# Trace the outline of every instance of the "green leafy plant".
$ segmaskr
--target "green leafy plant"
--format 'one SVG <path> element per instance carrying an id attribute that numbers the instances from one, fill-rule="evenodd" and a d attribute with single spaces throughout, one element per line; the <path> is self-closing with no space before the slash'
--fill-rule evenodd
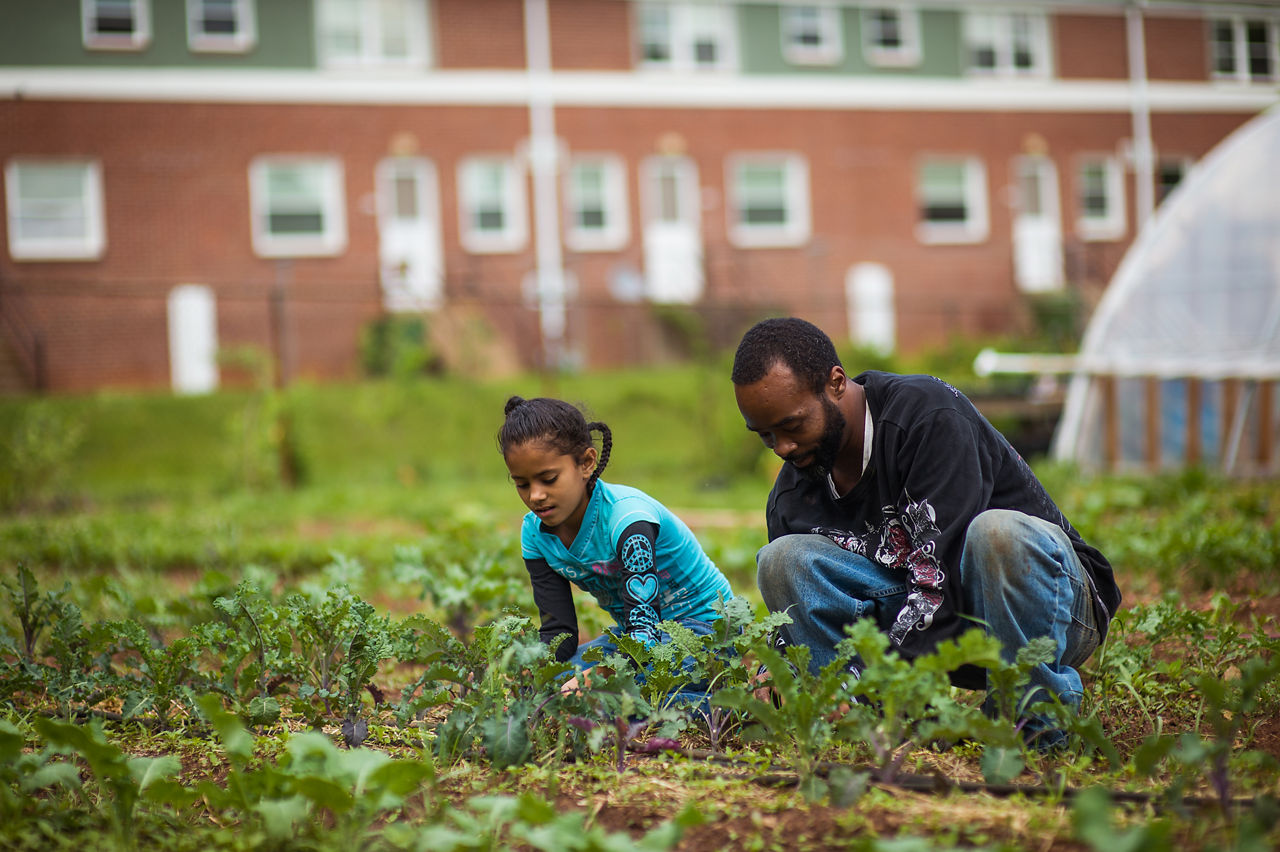
<path id="1" fill-rule="evenodd" d="M 389 617 L 379 614 L 373 606 L 359 599 L 345 585 L 329 586 L 322 594 L 307 597 L 301 594 L 289 595 L 285 601 L 286 619 L 292 629 L 304 682 L 297 686 L 294 711 L 307 718 L 316 719 L 318 711 L 328 716 L 336 710 L 340 713 L 348 745 L 359 745 L 367 732 L 367 724 L 359 724 L 363 697 L 381 663 L 392 656 L 393 642 Z"/>
<path id="2" fill-rule="evenodd" d="M 207 622 L 195 628 L 205 646 L 217 651 L 220 665 L 216 681 L 218 690 L 235 701 L 245 719 L 252 724 L 267 724 L 275 721 L 280 715 L 280 706 L 274 694 L 283 685 L 296 682 L 301 676 L 293 651 L 294 640 L 287 613 L 270 600 L 257 583 L 242 580 L 232 595 L 216 597 L 212 605 L 226 622 Z"/>
<path id="3" fill-rule="evenodd" d="M 197 636 L 179 636 L 167 645 L 159 645 L 135 620 L 105 624 L 120 647 L 137 655 L 138 686 L 125 694 L 122 714 L 127 720 L 150 710 L 155 712 L 161 727 L 168 727 L 170 711 L 175 703 L 191 709 L 194 705 L 195 695 L 203 691 L 203 677 L 198 673 L 196 662 L 203 649 Z"/>
<path id="4" fill-rule="evenodd" d="M 546 645 L 541 642 L 530 620 L 524 616 L 508 615 L 476 629 L 473 641 L 452 659 L 439 661 L 433 668 L 434 682 L 448 684 L 454 692 L 451 712 L 437 731 L 436 752 L 444 761 L 451 762 L 480 745 L 496 768 L 518 765 L 528 757 L 533 747 L 529 732 L 530 715 L 555 688 L 557 675 L 567 670 L 569 666 L 554 662 Z"/>
<path id="5" fill-rule="evenodd" d="M 511 543 L 505 539 L 490 546 L 483 538 L 439 536 L 424 546 L 397 547 L 393 571 L 397 581 L 420 588 L 420 599 L 427 600 L 460 639 L 467 639 L 478 620 L 487 615 L 493 616 L 510 608 L 519 609 L 528 603 L 528 575 L 514 572 L 509 566 L 519 565 L 518 554 L 511 552 Z M 477 548 L 477 541 L 485 543 Z"/>
<path id="6" fill-rule="evenodd" d="M 106 818 L 118 842 L 126 848 L 133 848 L 136 835 L 135 822 L 140 804 L 148 802 L 179 807 L 190 802 L 193 797 L 172 779 L 182 768 L 177 758 L 172 756 L 150 757 L 130 757 L 108 740 L 100 724 L 80 725 L 40 718 L 36 720 L 35 727 L 53 752 L 67 754 L 82 759 L 88 767 L 92 781 L 90 787 L 80 789 L 86 802 Z"/>
<path id="7" fill-rule="evenodd" d="M 766 667 L 768 676 L 755 692 L 743 686 L 732 686 L 717 692 L 711 704 L 734 709 L 749 716 L 754 722 L 743 734 L 748 737 L 765 739 L 781 754 L 786 756 L 798 777 L 802 794 L 811 802 L 822 798 L 829 790 L 828 783 L 816 771 L 824 751 L 836 741 L 837 719 L 849 698 L 848 685 L 852 677 L 849 667 L 855 653 L 852 644 L 846 640 L 838 644 L 835 658 L 817 673 L 810 672 L 808 647 L 795 645 L 787 646 L 783 652 L 766 642 L 751 647 L 752 656 Z M 759 696 L 761 690 L 769 690 L 778 696 L 778 705 Z"/>

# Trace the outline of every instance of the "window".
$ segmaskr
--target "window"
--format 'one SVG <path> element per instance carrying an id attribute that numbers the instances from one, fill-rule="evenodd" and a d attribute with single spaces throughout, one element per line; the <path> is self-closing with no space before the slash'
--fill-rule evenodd
<path id="1" fill-rule="evenodd" d="M 1244 83 L 1257 82 L 1268 83 L 1277 80 L 1277 68 L 1280 64 L 1280 53 L 1277 46 L 1280 42 L 1280 19 L 1232 17 L 1213 19 L 1210 23 L 1210 49 L 1213 78 L 1221 80 L 1230 80 Z"/>
<path id="2" fill-rule="evenodd" d="M 1162 203 L 1165 199 L 1182 181 L 1191 167 L 1191 159 L 1163 158 L 1155 165 L 1155 180 L 1156 204 Z"/>
<path id="3" fill-rule="evenodd" d="M 249 50 L 256 41 L 256 29 L 254 0 L 187 0 L 188 45 L 192 51 L 225 52 L 243 52 Z"/>
<path id="4" fill-rule="evenodd" d="M 970 72 L 978 74 L 1013 77 L 1046 77 L 1049 72 L 1049 43 L 1046 18 L 1043 14 L 1026 12 L 985 12 L 967 14 L 965 20 L 965 36 Z"/>
<path id="5" fill-rule="evenodd" d="M 1112 156 L 1100 156 L 1081 159 L 1077 170 L 1077 200 L 1079 212 L 1076 228 L 1081 238 L 1088 240 L 1119 239 L 1125 232 L 1124 188 L 1123 174 L 1119 161 Z"/>
<path id="6" fill-rule="evenodd" d="M 921 57 L 919 18 L 918 12 L 914 8 L 899 6 L 880 6 L 863 8 L 861 19 L 863 54 L 870 65 L 886 67 L 907 67 L 919 64 Z"/>
<path id="7" fill-rule="evenodd" d="M 684 71 L 705 70 L 732 70 L 737 64 L 736 18 L 734 6 L 691 3 L 667 3 L 646 2 L 637 4 L 639 44 L 639 63 L 644 67 Z"/>
<path id="8" fill-rule="evenodd" d="M 339 161 L 332 157 L 272 156 L 257 159 L 251 164 L 250 180 L 254 250 L 263 257 L 333 256 L 341 253 L 346 247 L 345 203 L 343 170 Z"/>
<path id="9" fill-rule="evenodd" d="M 508 158 L 475 157 L 464 160 L 459 166 L 458 183 L 461 242 L 466 250 L 476 253 L 516 252 L 523 247 L 527 238 L 526 198 L 523 172 Z"/>
<path id="10" fill-rule="evenodd" d="M 18 160 L 8 162 L 5 172 L 9 251 L 13 260 L 91 260 L 101 258 L 105 248 L 105 235 L 101 170 L 98 162 L 82 160 Z"/>
<path id="11" fill-rule="evenodd" d="M 985 169 L 977 158 L 936 158 L 921 163 L 918 172 L 917 196 L 921 216 L 917 231 L 918 238 L 924 243 L 968 243 L 983 241 L 988 235 L 987 199 Z"/>
<path id="12" fill-rule="evenodd" d="M 574 158 L 566 174 L 565 196 L 567 209 L 566 242 L 574 251 L 603 251 L 619 249 L 627 243 L 628 231 L 625 167 L 617 157 L 580 155 Z"/>
<path id="13" fill-rule="evenodd" d="M 731 157 L 728 164 L 728 185 L 731 198 L 728 208 L 730 240 L 735 244 L 744 247 L 767 247 L 800 245 L 809 238 L 810 228 L 808 172 L 806 160 L 796 154 L 746 154 Z"/>
<path id="14" fill-rule="evenodd" d="M 150 42 L 151 28 L 149 0 L 81 0 L 83 44 L 88 48 L 103 49 L 138 50 L 145 47 Z"/>
<path id="15" fill-rule="evenodd" d="M 785 6 L 779 8 L 783 55 L 788 62 L 801 65 L 835 65 L 844 58 L 841 9 L 831 6 L 803 5 Z"/>
<path id="16" fill-rule="evenodd" d="M 317 19 L 319 56 L 322 65 L 331 68 L 399 68 L 412 69 L 425 67 L 429 61 L 428 17 L 425 0 L 319 0 Z"/>

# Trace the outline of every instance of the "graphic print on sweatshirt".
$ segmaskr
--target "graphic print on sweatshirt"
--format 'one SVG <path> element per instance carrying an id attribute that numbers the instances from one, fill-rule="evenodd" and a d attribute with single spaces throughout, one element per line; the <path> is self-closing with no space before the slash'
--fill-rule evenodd
<path id="1" fill-rule="evenodd" d="M 641 534 L 633 534 L 620 547 L 625 577 L 622 600 L 627 613 L 622 625 L 629 634 L 648 645 L 657 641 L 659 635 L 658 624 L 660 617 L 654 606 L 659 594 L 660 584 L 655 568 L 653 545 L 649 538 Z"/>
<path id="2" fill-rule="evenodd" d="M 908 502 L 901 510 L 891 505 L 882 508 L 880 524 L 869 524 L 862 534 L 830 528 L 814 527 L 812 533 L 826 536 L 844 549 L 862 556 L 882 566 L 905 574 L 912 588 L 889 633 L 890 639 L 896 645 L 900 645 L 911 629 L 924 630 L 931 626 L 935 614 L 942 604 L 943 598 L 942 590 L 945 574 L 935 555 L 935 539 L 939 533 L 934 508 L 925 500 Z"/>

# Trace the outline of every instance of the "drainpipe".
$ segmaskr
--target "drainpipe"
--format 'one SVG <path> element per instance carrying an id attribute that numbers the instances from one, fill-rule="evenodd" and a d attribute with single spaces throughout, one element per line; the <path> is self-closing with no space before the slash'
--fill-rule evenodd
<path id="1" fill-rule="evenodd" d="M 1126 27 L 1130 78 L 1132 97 L 1131 113 L 1133 142 L 1133 164 L 1135 175 L 1135 212 L 1136 232 L 1140 233 L 1153 213 L 1155 204 L 1154 181 L 1154 156 L 1151 129 L 1143 15 L 1146 0 L 1137 0 L 1126 7 Z"/>
<path id="2" fill-rule="evenodd" d="M 566 284 L 561 250 L 557 186 L 558 156 L 555 126 L 554 103 L 551 86 L 550 34 L 547 0 L 524 0 L 525 41 L 529 90 L 529 111 L 530 133 L 528 156 L 532 174 L 535 250 L 534 282 L 539 311 L 545 368 L 558 369 L 565 362 L 564 341 L 566 322 Z"/>

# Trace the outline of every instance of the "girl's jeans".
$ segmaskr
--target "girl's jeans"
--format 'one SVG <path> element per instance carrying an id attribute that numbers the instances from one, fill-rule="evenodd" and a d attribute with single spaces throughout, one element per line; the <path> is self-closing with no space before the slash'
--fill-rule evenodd
<path id="1" fill-rule="evenodd" d="M 594 661 L 589 662 L 582 659 L 585 652 L 593 648 L 601 648 L 605 657 L 618 651 L 618 647 L 612 635 L 606 633 L 600 636 L 579 645 L 576 652 L 568 661 L 578 671 L 588 670 L 598 664 Z M 700 636 L 710 635 L 715 630 L 714 623 L 691 618 L 677 620 L 679 624 Z M 670 637 L 665 631 L 659 631 L 659 642 L 669 641 Z M 615 630 L 621 631 L 621 626 L 615 626 Z M 643 683 L 643 676 L 639 679 Z"/>
<path id="2" fill-rule="evenodd" d="M 611 634 L 606 633 L 587 642 L 580 644 L 575 654 L 568 662 L 574 666 L 576 671 L 588 670 L 598 664 L 583 660 L 583 653 L 592 648 L 601 648 L 606 658 L 619 649 Z M 691 710 L 701 709 L 705 713 L 709 708 L 708 685 L 702 682 L 687 683 L 674 694 L 674 701 L 689 706 Z M 715 629 L 714 623 L 691 618 L 677 620 L 679 624 L 700 636 L 710 635 Z M 664 630 L 659 633 L 659 642 L 669 641 L 670 637 Z M 637 682 L 643 684 L 645 680 L 645 671 L 639 671 L 636 675 Z M 686 658 L 683 663 L 685 670 L 691 669 L 694 663 L 691 658 Z"/>
<path id="3" fill-rule="evenodd" d="M 959 569 L 963 600 L 958 602 L 960 611 L 984 623 L 988 632 L 1002 643 L 1004 658 L 1009 662 L 1029 639 L 1050 635 L 1058 645 L 1055 660 L 1032 669 L 1030 690 L 1035 700 L 1056 696 L 1066 705 L 1078 708 L 1083 686 L 1077 669 L 1099 644 L 1089 580 L 1066 534 L 1055 524 L 1012 510 L 989 510 L 978 515 L 969 525 Z M 794 622 L 781 628 L 783 640 L 810 647 L 810 666 L 815 672 L 835 657 L 835 644 L 844 637 L 844 626 L 859 618 L 871 617 L 887 633 L 905 599 L 909 587 L 903 574 L 844 549 L 825 536 L 797 534 L 779 537 L 758 553 L 758 583 L 769 611 L 786 610 Z"/>

